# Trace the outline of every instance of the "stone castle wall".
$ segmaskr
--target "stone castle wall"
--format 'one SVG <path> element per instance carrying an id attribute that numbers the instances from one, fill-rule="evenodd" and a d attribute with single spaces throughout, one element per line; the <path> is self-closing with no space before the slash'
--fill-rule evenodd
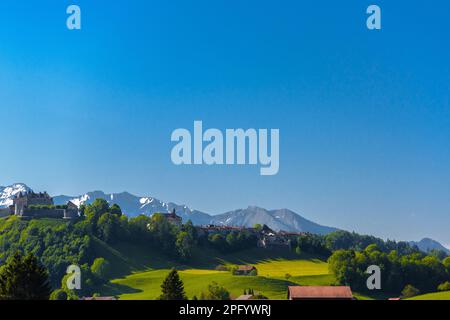
<path id="1" fill-rule="evenodd" d="M 11 210 L 8 208 L 4 208 L 6 209 L 0 209 L 0 218 L 3 217 L 5 217 L 11 215 Z"/>
<path id="2" fill-rule="evenodd" d="M 64 219 L 73 219 L 78 218 L 78 212 L 73 210 L 61 209 L 31 209 L 25 208 L 21 217 L 26 218 L 41 218 Z"/>

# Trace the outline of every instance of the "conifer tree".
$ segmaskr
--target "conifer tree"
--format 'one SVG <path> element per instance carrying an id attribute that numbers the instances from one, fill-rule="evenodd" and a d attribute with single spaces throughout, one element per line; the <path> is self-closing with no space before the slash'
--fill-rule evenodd
<path id="1" fill-rule="evenodd" d="M 17 251 L 7 262 L 0 271 L 0 299 L 9 300 L 48 300 L 50 296 L 51 292 L 47 270 L 42 266 L 39 263 L 35 256 L 31 254 L 24 256 Z"/>
<path id="2" fill-rule="evenodd" d="M 185 294 L 183 282 L 181 280 L 178 273 L 175 269 L 172 269 L 163 282 L 161 286 L 162 292 L 161 297 L 160 295 L 160 300 L 187 300 L 186 294 Z"/>

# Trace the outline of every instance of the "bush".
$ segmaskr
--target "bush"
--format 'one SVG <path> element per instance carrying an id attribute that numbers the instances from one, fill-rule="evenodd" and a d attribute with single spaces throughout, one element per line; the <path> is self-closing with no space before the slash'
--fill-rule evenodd
<path id="1" fill-rule="evenodd" d="M 58 290 L 53 291 L 50 296 L 50 300 L 68 300 L 68 296 L 66 292 L 65 291 L 61 289 L 56 289 Z"/>
<path id="2" fill-rule="evenodd" d="M 201 300 L 230 300 L 230 294 L 226 289 L 215 282 L 212 282 L 208 287 L 206 294 L 202 292 L 201 296 Z"/>
<path id="3" fill-rule="evenodd" d="M 447 281 L 447 282 L 440 284 L 437 289 L 439 291 L 450 291 L 450 282 Z"/>
<path id="4" fill-rule="evenodd" d="M 254 270 L 252 270 L 249 274 L 249 276 L 257 276 L 258 274 L 256 269 Z"/>
<path id="5" fill-rule="evenodd" d="M 95 259 L 91 267 L 91 271 L 93 275 L 97 277 L 99 279 L 105 281 L 108 279 L 110 272 L 110 264 L 106 259 L 102 258 L 98 258 L 96 259 Z"/>
<path id="6" fill-rule="evenodd" d="M 411 285 L 406 285 L 402 292 L 402 298 L 410 298 L 416 296 L 420 294 L 420 292 L 418 289 Z"/>

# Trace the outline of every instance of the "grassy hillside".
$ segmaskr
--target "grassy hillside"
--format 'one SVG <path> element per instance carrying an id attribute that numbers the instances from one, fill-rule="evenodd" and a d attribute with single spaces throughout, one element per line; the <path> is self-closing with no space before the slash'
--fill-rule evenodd
<path id="1" fill-rule="evenodd" d="M 187 295 L 191 298 L 195 295 L 199 296 L 201 292 L 206 290 L 208 284 L 214 281 L 228 289 L 233 296 L 240 296 L 246 288 L 252 288 L 256 291 L 262 293 L 272 299 L 285 299 L 287 293 L 286 288 L 291 282 L 263 277 L 257 276 L 253 277 L 241 276 L 232 276 L 229 272 L 193 269 L 180 271 L 180 276 L 184 283 Z M 166 269 L 150 271 L 130 275 L 123 279 L 114 280 L 110 286 L 110 293 L 119 294 L 121 299 L 157 299 L 161 292 L 160 285 L 170 270 Z"/>
<path id="2" fill-rule="evenodd" d="M 450 291 L 445 291 L 447 292 L 440 292 L 427 294 L 421 295 L 408 299 L 409 300 L 450 300 Z"/>
<path id="3" fill-rule="evenodd" d="M 328 273 L 327 263 L 317 257 L 303 256 L 298 256 L 286 250 L 279 250 L 275 251 L 259 249 L 246 250 L 234 255 L 222 255 L 210 250 L 203 250 L 195 253 L 194 263 L 186 265 L 180 265 L 160 256 L 155 252 L 137 252 L 132 250 L 143 250 L 126 246 L 120 246 L 114 249 L 106 247 L 100 249 L 103 245 L 98 242 L 99 250 L 104 250 L 102 255 L 113 263 L 117 275 L 123 274 L 100 290 L 101 295 L 116 295 L 123 299 L 156 299 L 160 294 L 160 285 L 172 267 L 176 267 L 180 272 L 180 276 L 184 283 L 187 295 L 191 298 L 195 295 L 199 296 L 201 292 L 206 290 L 208 284 L 214 281 L 228 289 L 232 295 L 236 297 L 242 294 L 244 290 L 250 288 L 272 299 L 286 299 L 287 293 L 287 286 L 299 284 L 308 285 L 328 285 L 335 281 L 333 276 Z M 230 272 L 214 270 L 219 265 L 235 265 L 237 264 L 251 264 L 257 267 L 259 272 L 258 276 L 233 276 Z M 140 256 L 139 262 L 130 257 Z M 291 277 L 285 278 L 286 274 L 290 273 Z"/>

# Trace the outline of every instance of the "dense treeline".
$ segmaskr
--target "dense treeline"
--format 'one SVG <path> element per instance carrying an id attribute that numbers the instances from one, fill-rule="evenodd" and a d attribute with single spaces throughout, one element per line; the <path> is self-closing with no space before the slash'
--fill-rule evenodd
<path id="1" fill-rule="evenodd" d="M 450 256 L 442 260 L 435 256 L 416 252 L 416 253 L 401 255 L 395 250 L 388 253 L 382 252 L 374 243 L 361 251 L 339 249 L 328 259 L 330 271 L 335 274 L 338 284 L 351 286 L 354 290 L 361 291 L 368 291 L 366 283 L 368 276 L 366 272 L 367 268 L 372 265 L 380 266 L 381 272 L 382 291 L 398 294 L 405 289 L 417 289 L 416 294 L 437 291 L 439 286 L 445 285 L 446 282 L 450 280 Z"/>
<path id="2" fill-rule="evenodd" d="M 24 221 L 14 216 L 4 220 L 0 220 L 0 265 L 4 264 L 8 258 L 18 252 L 27 254 L 30 253 L 39 258 L 40 262 L 50 271 L 50 283 L 53 287 L 57 287 L 65 273 L 68 265 L 89 263 L 92 259 L 92 250 L 90 237 L 78 225 L 70 223 L 52 223 L 48 221 L 38 220 Z"/>
<path id="3" fill-rule="evenodd" d="M 210 234 L 199 237 L 199 241 L 200 245 L 208 246 L 219 251 L 223 253 L 230 253 L 250 248 L 253 248 L 257 246 L 257 236 L 253 233 L 246 230 L 239 231 L 233 230 L 227 234 L 215 233 Z"/>
<path id="4" fill-rule="evenodd" d="M 447 283 L 450 281 L 450 259 L 444 252 L 432 251 L 427 254 L 420 251 L 416 246 L 412 246 L 406 242 L 385 241 L 375 237 L 342 231 L 338 231 L 324 236 L 307 234 L 299 237 L 293 241 L 293 250 L 299 253 L 305 252 L 329 257 L 328 261 L 330 270 L 335 276 L 338 284 L 351 286 L 356 291 L 367 291 L 367 280 L 369 276 L 366 272 L 369 266 L 376 265 L 380 267 L 382 275 L 382 291 L 394 294 L 400 294 L 403 290 L 411 296 L 411 292 L 420 293 L 439 291 L 449 287 Z"/>
<path id="5" fill-rule="evenodd" d="M 334 251 L 342 249 L 347 250 L 362 251 L 370 245 L 375 244 L 380 252 L 388 253 L 394 250 L 398 252 L 401 255 L 405 255 L 419 252 L 418 248 L 406 242 L 398 242 L 390 240 L 384 241 L 384 240 L 373 236 L 365 235 L 360 235 L 353 232 L 341 231 L 337 231 L 324 236 L 325 245 L 330 251 Z"/>

